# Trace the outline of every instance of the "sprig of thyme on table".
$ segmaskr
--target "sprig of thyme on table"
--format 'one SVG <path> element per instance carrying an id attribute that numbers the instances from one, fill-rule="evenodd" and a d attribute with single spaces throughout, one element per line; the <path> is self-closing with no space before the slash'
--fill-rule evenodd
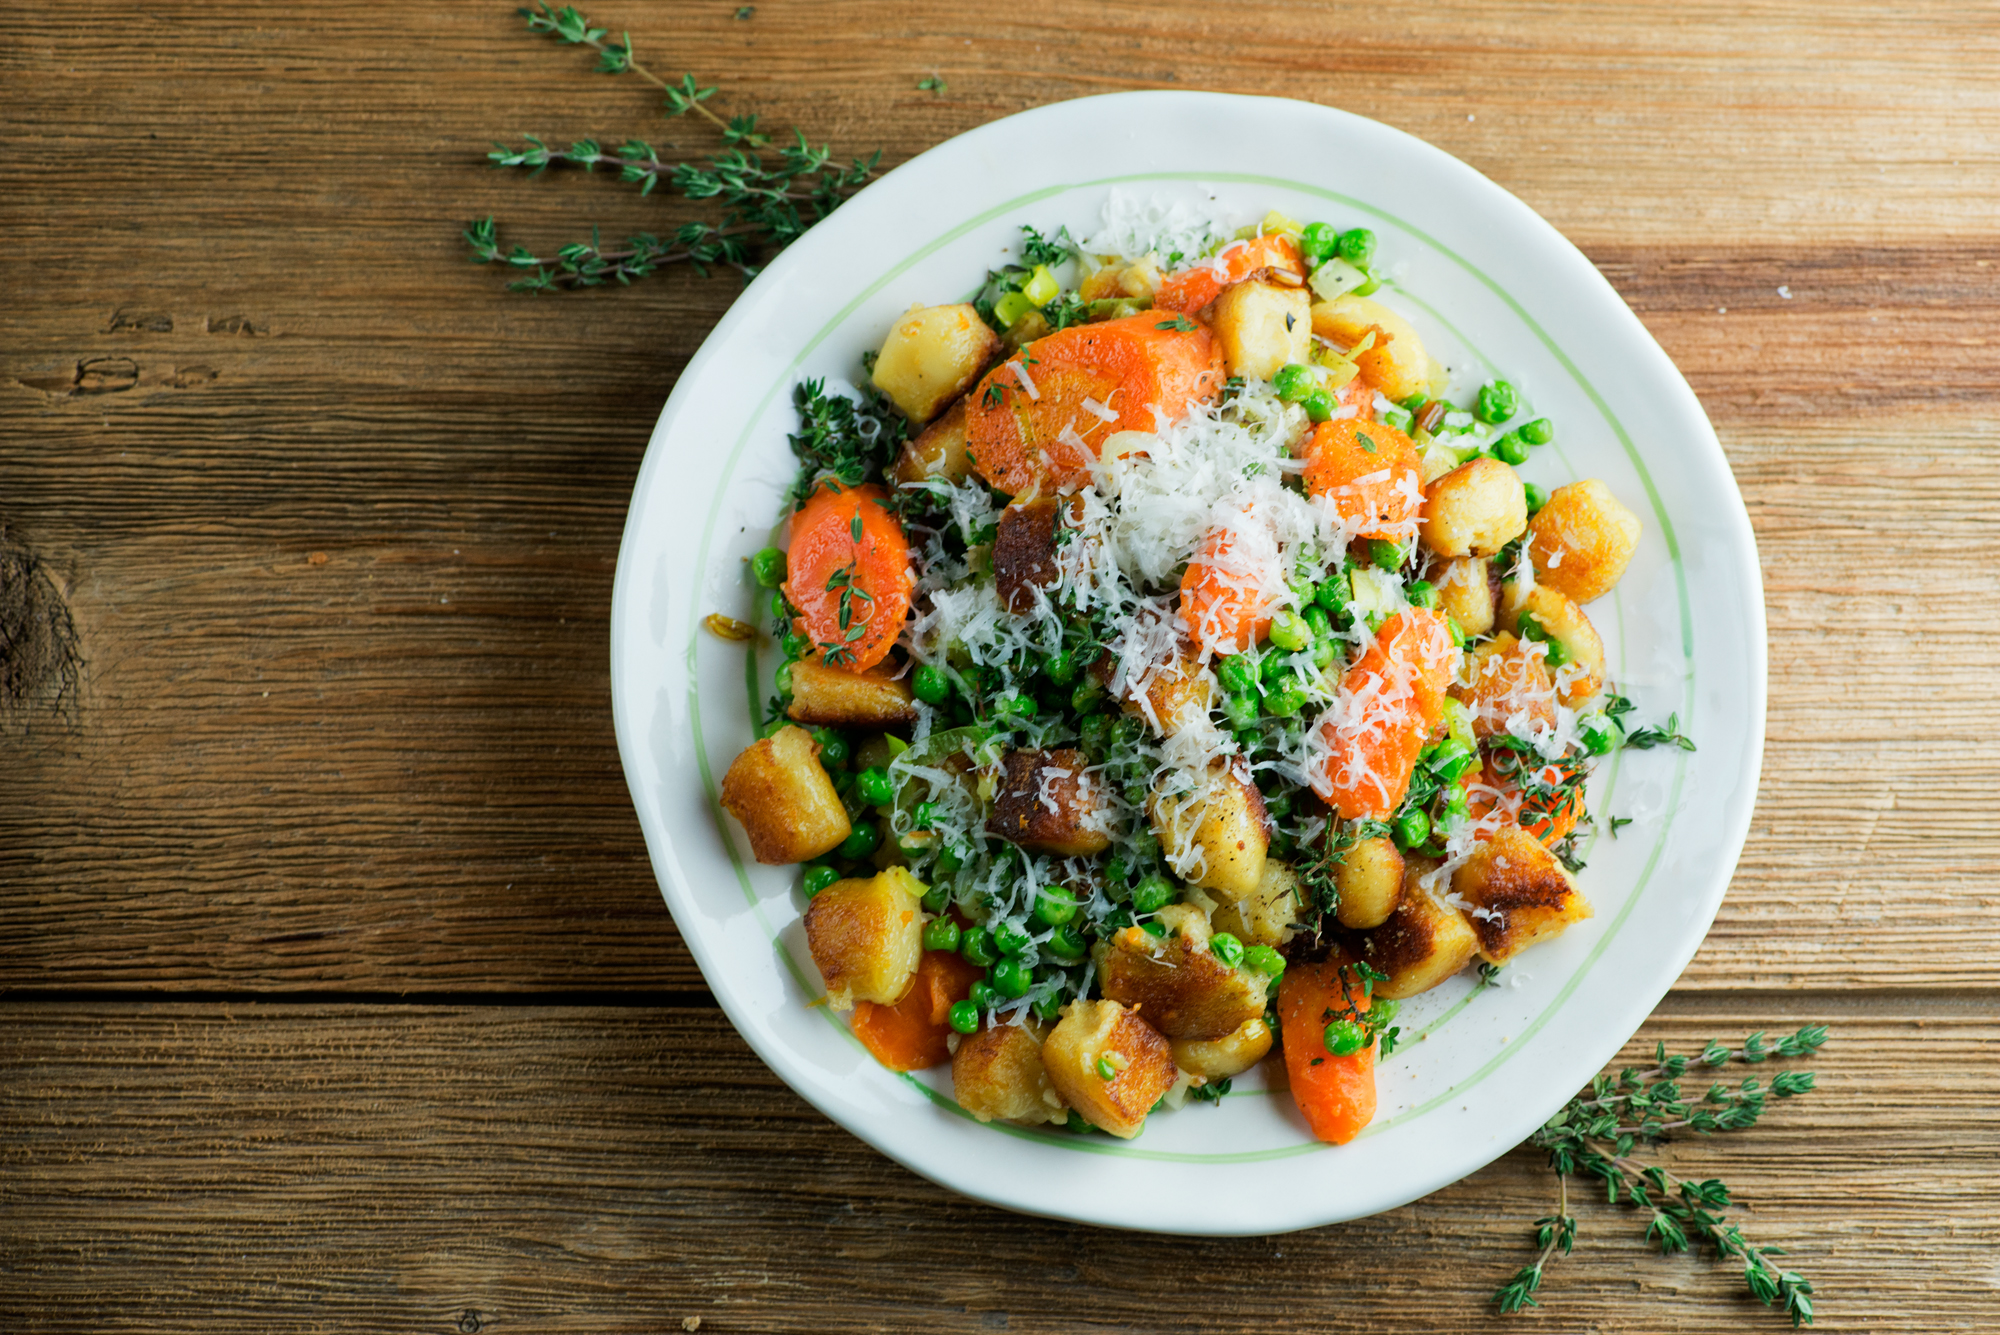
<path id="1" fill-rule="evenodd" d="M 669 161 L 647 140 L 629 139 L 612 152 L 589 138 L 555 149 L 536 136 L 524 136 L 524 148 L 497 143 L 487 158 L 497 166 L 541 172 L 553 166 L 615 169 L 623 182 L 638 184 L 644 196 L 662 188 L 691 201 L 720 203 L 724 213 L 720 223 L 688 221 L 666 238 L 643 232 L 606 247 L 594 228 L 590 243 L 571 243 L 546 256 L 519 244 L 502 249 L 495 218 L 473 222 L 463 234 L 475 263 L 504 263 L 533 273 L 508 285 L 516 291 L 573 290 L 615 281 L 623 285 L 680 262 L 705 275 L 711 267 L 728 267 L 753 277 L 762 259 L 791 243 L 874 177 L 882 152 L 838 166 L 827 147 L 814 148 L 798 130 L 768 158 L 760 151 L 773 143 L 754 114 L 723 117 L 704 104 L 718 91 L 687 74 L 671 84 L 637 62 L 629 32 L 615 40 L 572 7 L 553 9 L 546 4 L 519 10 L 530 32 L 599 52 L 599 72 L 636 75 L 663 91 L 667 116 L 695 114 L 720 130 L 725 147 L 700 163 Z"/>
<path id="2" fill-rule="evenodd" d="M 1788 1098 L 1815 1088 L 1812 1072 L 1787 1070 L 1776 1074 L 1767 1089 L 1751 1076 L 1732 1087 L 1718 1080 L 1699 1098 L 1684 1097 L 1679 1081 L 1692 1068 L 1714 1069 L 1732 1063 L 1759 1064 L 1773 1057 L 1808 1057 L 1826 1041 L 1825 1026 L 1810 1026 L 1770 1044 L 1760 1030 L 1735 1049 L 1713 1042 L 1696 1055 L 1669 1057 L 1658 1044 L 1653 1068 L 1600 1076 L 1530 1137 L 1530 1143 L 1549 1151 L 1549 1163 L 1559 1179 L 1556 1211 L 1535 1221 L 1538 1257 L 1495 1293 L 1494 1300 L 1504 1314 L 1535 1306 L 1545 1267 L 1558 1252 L 1568 1256 L 1576 1242 L 1577 1222 L 1569 1212 L 1568 1179 L 1574 1173 L 1602 1180 L 1610 1203 L 1639 1207 L 1650 1213 L 1645 1237 L 1666 1255 L 1686 1251 L 1705 1241 L 1718 1259 L 1741 1262 L 1747 1291 L 1766 1306 L 1780 1305 L 1795 1327 L 1813 1322 L 1812 1284 L 1774 1259 L 1785 1254 L 1781 1248 L 1754 1245 L 1721 1213 L 1733 1205 L 1727 1186 L 1718 1179 L 1686 1180 L 1630 1157 L 1639 1144 L 1656 1145 L 1677 1130 L 1704 1134 L 1745 1129 L 1759 1121 L 1771 1097 Z"/>

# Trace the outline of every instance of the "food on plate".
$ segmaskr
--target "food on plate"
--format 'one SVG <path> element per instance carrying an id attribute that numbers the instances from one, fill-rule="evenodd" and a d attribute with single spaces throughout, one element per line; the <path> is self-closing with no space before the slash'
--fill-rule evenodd
<path id="1" fill-rule="evenodd" d="M 1235 1078 L 1281 1060 L 1292 1100 L 1315 1137 L 1345 1144 L 1374 1116 L 1376 1062 L 1394 1055 L 1398 1006 L 1482 962 L 1491 971 L 1592 916 L 1574 855 L 1592 763 L 1623 745 L 1690 744 L 1673 729 L 1632 729 L 1587 605 L 1617 584 L 1641 538 L 1641 522 L 1596 478 L 1542 490 L 1517 472 L 1555 432 L 1512 384 L 1440 362 L 1377 269 L 1371 232 L 1271 215 L 1233 235 L 1113 198 L 1102 233 L 1082 243 L 1027 230 L 1021 261 L 990 273 L 973 301 L 912 308 L 889 327 L 856 396 L 799 385 L 798 473 L 774 545 L 749 563 L 782 654 L 765 727 L 725 776 L 721 797 L 760 862 L 804 862 L 805 936 L 829 1003 L 883 1065 L 900 1071 L 949 1066 L 955 1098 L 975 1118 L 1132 1138 L 1155 1112 L 1224 1096 Z"/>

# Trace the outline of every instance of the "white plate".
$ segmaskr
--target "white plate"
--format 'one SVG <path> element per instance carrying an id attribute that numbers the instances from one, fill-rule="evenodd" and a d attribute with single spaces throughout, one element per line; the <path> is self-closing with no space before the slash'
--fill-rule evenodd
<path id="1" fill-rule="evenodd" d="M 1369 120 L 1299 102 L 1192 93 L 1131 93 L 1073 101 L 1020 114 L 960 136 L 886 175 L 779 257 L 742 295 L 683 373 L 663 411 L 638 478 L 617 570 L 612 619 L 612 678 L 619 750 L 664 897 L 712 989 L 739 1031 L 787 1084 L 851 1132 L 935 1182 L 1010 1209 L 1119 1227 L 1192 1234 L 1267 1234 L 1364 1216 L 1416 1199 L 1481 1167 L 1530 1134 L 1636 1030 L 1698 947 L 1722 898 L 1746 833 L 1758 778 L 1765 710 L 1765 638 L 1757 558 L 1746 513 L 1710 424 L 1674 366 L 1590 262 L 1520 201 L 1444 152 Z M 808 1004 L 822 989 L 802 939 L 797 869 L 759 867 L 715 801 L 718 779 L 753 734 L 744 650 L 699 628 L 707 612 L 754 615 L 743 558 L 767 542 L 792 468 L 790 390 L 804 376 L 846 381 L 909 304 L 959 300 L 1017 248 L 1021 223 L 1087 233 L 1112 187 L 1163 197 L 1215 201 L 1250 221 L 1275 207 L 1297 218 L 1373 228 L 1392 283 L 1379 298 L 1405 311 L 1455 375 L 1455 394 L 1504 373 L 1559 433 L 1522 471 L 1545 488 L 1597 475 L 1644 519 L 1644 539 L 1621 586 L 1589 609 L 1606 642 L 1614 677 L 1650 722 L 1676 713 L 1701 750 L 1625 753 L 1602 769 L 1590 794 L 1593 813 L 1635 818 L 1617 837 L 1586 840 L 1583 883 L 1597 916 L 1509 967 L 1510 985 L 1475 992 L 1466 976 L 1404 1006 L 1406 1046 L 1380 1066 L 1380 1112 L 1361 1138 L 1339 1149 L 1314 1142 L 1288 1098 L 1247 1075 L 1224 1103 L 1155 1116 L 1137 1141 L 975 1123 L 950 1101 L 948 1068 L 904 1077 L 877 1066 L 839 1020 Z M 764 645 L 764 694 L 776 655 Z"/>

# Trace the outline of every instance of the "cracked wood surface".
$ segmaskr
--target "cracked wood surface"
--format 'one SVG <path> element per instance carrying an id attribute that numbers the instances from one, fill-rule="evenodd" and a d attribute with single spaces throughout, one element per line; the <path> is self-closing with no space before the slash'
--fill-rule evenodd
<path id="1" fill-rule="evenodd" d="M 1385 1330 L 1484 1327 L 1479 1297 L 1516 1265 L 1542 1186 L 1525 1151 L 1403 1212 L 1269 1243 L 1168 1244 L 993 1214 L 914 1179 L 825 1122 L 782 1088 L 727 1029 L 659 900 L 613 747 L 605 659 L 610 581 L 631 484 L 660 403 L 737 286 L 684 274 L 566 300 L 508 297 L 500 272 L 463 264 L 462 222 L 496 212 L 505 245 L 663 228 L 680 213 L 601 177 L 499 175 L 481 157 L 496 135 L 709 144 L 700 126 L 660 121 L 642 84 L 591 74 L 592 57 L 524 34 L 506 4 L 406 13 L 358 3 L 85 4 L 13 15 L 0 57 L 0 133 L 13 148 L 0 208 L 0 616 L 36 658 L 10 657 L 0 707 L 0 1326 L 10 1329 L 464 1328 L 656 1330 L 699 1314 L 709 1329 L 1213 1329 L 1317 1324 L 1292 1298 L 1321 1295 Z M 894 164 L 960 131 L 1038 103 L 1130 87 L 1184 87 L 1304 97 L 1375 117 L 1450 150 L 1528 201 L 1597 262 L 1682 369 L 1715 423 L 1755 524 L 1768 602 L 1772 706 L 1756 819 L 1722 914 L 1651 1032 L 1687 1036 L 1833 1018 L 1842 1080 L 1737 1146 L 1680 1150 L 1752 1196 L 1758 1234 L 1796 1244 L 1831 1329 L 1954 1329 L 1991 1317 L 1992 1171 L 1992 1006 L 2000 980 L 2000 750 L 1985 719 L 2000 652 L 1988 630 L 2000 438 L 1999 20 L 1989 5 L 1763 4 L 1617 8 L 1460 3 L 1385 14 L 1291 4 L 1014 4 L 998 12 L 835 1 L 594 11 L 657 68 L 719 84 L 716 104 Z M 1755 1319 L 1724 1275 L 1643 1259 L 1623 1223 L 1586 1218 L 1592 1245 L 1553 1276 L 1560 1327 L 1709 1329 Z"/>

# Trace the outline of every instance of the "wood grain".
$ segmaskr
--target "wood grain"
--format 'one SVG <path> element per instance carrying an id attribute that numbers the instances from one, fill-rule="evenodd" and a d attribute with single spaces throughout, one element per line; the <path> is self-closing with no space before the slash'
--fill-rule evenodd
<path id="1" fill-rule="evenodd" d="M 1527 1151 L 1381 1219 L 1279 1239 L 1181 1243 L 1021 1219 L 971 1204 L 889 1165 L 786 1092 L 713 1011 L 655 890 L 612 744 L 605 651 L 610 580 L 632 480 L 659 405 L 737 286 L 684 273 L 574 300 L 508 297 L 502 274 L 464 264 L 459 227 L 489 213 L 528 246 L 663 227 L 684 213 L 598 177 L 500 175 L 482 160 L 493 137 L 645 137 L 687 154 L 711 142 L 633 81 L 590 74 L 591 57 L 524 34 L 506 6 L 82 3 L 11 12 L 0 54 L 0 138 L 10 146 L 0 249 L 0 573 L 39 563 L 74 623 L 82 672 L 0 710 L 0 1330 L 676 1330 L 1137 1330 L 1490 1328 L 1483 1296 L 1520 1263 L 1547 1184 Z M 852 0 L 701 3 L 595 12 L 661 70 L 720 85 L 715 104 L 893 164 L 991 118 L 1059 99 L 1137 87 L 1199 87 L 1336 104 L 1417 134 L 1487 172 L 1583 247 L 1680 365 L 1715 422 L 1756 526 L 1770 620 L 1771 714 L 1755 825 L 1722 915 L 1645 1040 L 1831 1019 L 1825 1089 L 1744 1139 L 1678 1148 L 1690 1170 L 1727 1176 L 1821 1285 L 1824 1328 L 1930 1331 L 1991 1325 L 2000 866 L 1988 684 L 2000 670 L 1988 619 L 2000 425 L 2000 12 L 1972 3 L 1451 4 L 1410 7 L 1123 0 L 983 9 Z M 1770 1323 L 1707 1265 L 1647 1259 L 1627 1220 L 1585 1211 L 1586 1250 L 1554 1271 L 1542 1328 L 1709 1330 Z"/>
<path id="2" fill-rule="evenodd" d="M 916 1178 L 833 1126 L 782 1087 L 713 1010 L 122 1005 L 13 1006 L 0 1045 L 1 1324 L 11 1331 L 147 1330 L 167 1311 L 180 1329 L 450 1330 L 460 1323 L 526 1331 L 657 1332 L 699 1315 L 703 1331 L 1234 1331 L 1350 1329 L 1449 1332 L 1493 1329 L 1486 1298 L 1530 1254 L 1529 1222 L 1550 1207 L 1553 1179 L 1527 1149 L 1421 1202 L 1363 1222 L 1274 1237 L 1221 1240 L 1157 1238 L 1024 1218 L 975 1204 Z M 1896 1017 L 1822 993 L 1797 1006 L 1778 997 L 1670 1006 L 1635 1039 L 1634 1060 L 1656 1039 L 1682 1049 L 1757 1026 L 1833 1019 L 1837 1037 L 1813 1063 L 1823 1088 L 1774 1109 L 1753 1133 L 1670 1149 L 1668 1166 L 1725 1177 L 1745 1204 L 1738 1218 L 1753 1237 L 1785 1241 L 1820 1291 L 1820 1329 L 1934 1332 L 1992 1303 L 2000 1134 L 1991 1007 L 1933 1003 Z M 1647 1258 L 1631 1215 L 1580 1198 L 1582 1251 L 1551 1269 L 1538 1329 L 1765 1328 L 1771 1319 L 1737 1294 L 1741 1278 L 1702 1260 Z"/>

